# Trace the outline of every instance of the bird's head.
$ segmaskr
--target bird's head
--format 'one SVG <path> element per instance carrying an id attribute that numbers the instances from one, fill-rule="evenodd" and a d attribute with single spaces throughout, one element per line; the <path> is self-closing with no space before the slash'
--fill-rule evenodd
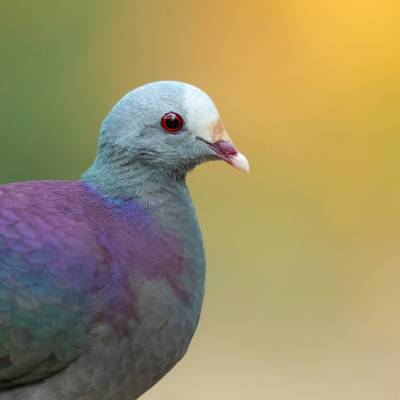
<path id="1" fill-rule="evenodd" d="M 214 103 L 207 94 L 195 87 L 185 83 L 170 81 L 161 81 L 142 86 L 130 92 L 117 103 L 105 120 L 102 125 L 97 159 L 112 163 L 114 167 L 120 163 L 125 167 L 138 162 L 148 168 L 154 168 L 174 174 L 183 175 L 197 165 L 210 160 L 222 160 L 239 169 L 249 172 L 249 164 L 246 158 L 237 151 L 224 127 Z"/>

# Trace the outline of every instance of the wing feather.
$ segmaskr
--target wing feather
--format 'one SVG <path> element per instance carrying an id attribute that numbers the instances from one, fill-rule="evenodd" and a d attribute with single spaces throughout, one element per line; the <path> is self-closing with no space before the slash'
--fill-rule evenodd
<path id="1" fill-rule="evenodd" d="M 45 378 L 64 368 L 79 356 L 83 350 L 86 342 L 90 323 L 91 314 L 88 290 L 89 275 L 94 271 L 93 264 L 102 261 L 96 260 L 96 244 L 90 228 L 81 212 L 72 205 L 68 206 L 65 200 L 56 205 L 56 199 L 37 196 L 35 190 L 27 190 L 24 186 L 8 185 L 0 187 L 0 389 Z"/>

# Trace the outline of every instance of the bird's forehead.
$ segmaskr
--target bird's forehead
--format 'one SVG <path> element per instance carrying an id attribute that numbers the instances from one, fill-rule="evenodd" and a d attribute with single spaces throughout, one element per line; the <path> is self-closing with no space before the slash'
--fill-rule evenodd
<path id="1" fill-rule="evenodd" d="M 219 114 L 214 103 L 208 95 L 199 89 L 190 85 L 187 85 L 184 90 L 183 95 L 183 105 L 186 115 L 186 122 L 190 130 L 194 132 L 203 130 L 208 127 L 213 126 L 220 120 Z"/>

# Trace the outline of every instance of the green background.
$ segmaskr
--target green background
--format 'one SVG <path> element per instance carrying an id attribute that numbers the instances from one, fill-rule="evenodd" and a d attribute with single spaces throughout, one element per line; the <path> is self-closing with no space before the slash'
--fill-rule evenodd
<path id="1" fill-rule="evenodd" d="M 201 323 L 187 358 L 143 399 L 177 400 L 238 399 L 321 400 L 399 400 L 400 323 L 399 176 L 400 6 L 395 1 L 311 0 L 184 1 L 54 1 L 2 0 L 0 6 L 0 182 L 38 179 L 76 179 L 89 166 L 95 154 L 98 129 L 102 118 L 125 92 L 146 82 L 164 79 L 184 80 L 203 88 L 214 99 L 232 138 L 251 163 L 251 174 L 242 174 L 221 163 L 210 163 L 192 172 L 189 181 L 203 230 L 208 257 L 207 297 Z"/>

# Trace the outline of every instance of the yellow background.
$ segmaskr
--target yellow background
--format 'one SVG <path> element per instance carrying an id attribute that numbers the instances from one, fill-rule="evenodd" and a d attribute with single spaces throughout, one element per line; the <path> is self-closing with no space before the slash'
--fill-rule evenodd
<path id="1" fill-rule="evenodd" d="M 288 400 L 400 400 L 400 290 L 399 208 L 400 202 L 400 115 L 399 104 L 400 74 L 400 3 L 394 0 L 340 0 L 154 1 L 2 0 L 0 6 L 0 182 L 36 179 L 76 179 L 94 158 L 99 123 L 123 93 L 145 82 L 164 79 L 184 80 L 203 88 L 214 99 L 237 147 L 248 156 L 252 169 L 249 175 L 241 174 L 221 162 L 200 167 L 189 177 L 190 185 L 201 222 L 208 255 L 207 297 L 201 323 L 188 355 L 173 372 L 143 398 L 147 400 L 259 399 Z"/>

